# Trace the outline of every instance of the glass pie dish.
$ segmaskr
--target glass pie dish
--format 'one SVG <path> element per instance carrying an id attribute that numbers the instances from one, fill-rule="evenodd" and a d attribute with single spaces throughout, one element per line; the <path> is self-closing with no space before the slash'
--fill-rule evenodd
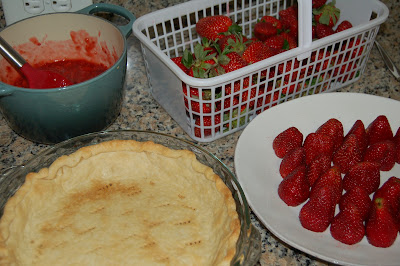
<path id="1" fill-rule="evenodd" d="M 156 143 L 161 144 L 171 149 L 179 150 L 183 149 L 191 151 L 196 155 L 198 161 L 212 168 L 215 173 L 223 180 L 232 193 L 234 199 L 236 204 L 236 209 L 241 223 L 240 234 L 236 246 L 236 253 L 230 265 L 254 265 L 259 260 L 261 253 L 261 245 L 260 234 L 256 228 L 252 225 L 250 218 L 250 210 L 248 204 L 241 187 L 233 173 L 216 157 L 204 149 L 188 141 L 164 134 L 146 131 L 121 130 L 119 131 L 108 131 L 88 134 L 76 137 L 65 141 L 48 148 L 29 161 L 24 165 L 11 168 L 0 176 L 0 216 L 2 216 L 4 207 L 8 199 L 15 194 L 15 193 L 24 182 L 27 174 L 31 172 L 38 172 L 41 168 L 50 166 L 59 156 L 71 154 L 82 147 L 92 145 L 106 141 L 117 139 L 125 140 L 130 139 L 138 141 L 152 141 Z"/>

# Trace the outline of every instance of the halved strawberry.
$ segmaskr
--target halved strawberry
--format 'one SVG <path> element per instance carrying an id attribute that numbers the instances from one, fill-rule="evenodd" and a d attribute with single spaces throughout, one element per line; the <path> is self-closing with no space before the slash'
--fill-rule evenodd
<path id="1" fill-rule="evenodd" d="M 317 193 L 317 191 L 324 187 L 328 187 L 332 192 L 335 200 L 335 203 L 338 203 L 342 195 L 343 189 L 343 183 L 341 175 L 340 170 L 337 166 L 333 166 L 330 168 L 317 179 L 311 188 L 310 194 L 310 198 L 311 197 Z"/>
<path id="2" fill-rule="evenodd" d="M 319 127 L 316 131 L 316 133 L 318 133 L 325 134 L 333 138 L 332 139 L 334 144 L 334 151 L 335 151 L 342 145 L 344 137 L 344 132 L 342 123 L 337 119 L 335 118 L 331 118 Z"/>
<path id="3" fill-rule="evenodd" d="M 322 154 L 324 154 L 331 158 L 333 153 L 333 149 L 334 145 L 331 137 L 327 135 L 323 134 L 315 133 L 312 133 L 308 134 L 304 141 L 304 145 L 306 157 L 306 164 L 308 165 L 319 156 Z"/>
<path id="4" fill-rule="evenodd" d="M 316 158 L 315 158 L 311 163 L 307 165 L 306 169 L 306 173 L 307 179 L 310 185 L 312 186 L 319 177 L 331 168 L 331 157 L 325 154 L 321 154 Z"/>
<path id="5" fill-rule="evenodd" d="M 300 165 L 281 181 L 278 188 L 278 194 L 281 199 L 289 206 L 297 206 L 304 202 L 308 199 L 309 193 L 309 185 L 305 175 L 305 165 Z"/>
<path id="6" fill-rule="evenodd" d="M 358 145 L 358 141 L 356 136 L 352 134 L 347 136 L 343 143 L 338 150 L 334 153 L 333 158 L 333 164 L 339 167 L 342 173 L 345 174 L 350 170 L 353 166 L 362 161 L 362 154 L 360 149 Z"/>
<path id="7" fill-rule="evenodd" d="M 299 219 L 303 227 L 311 231 L 316 232 L 322 232 L 326 230 L 329 226 L 334 216 L 336 203 L 333 193 L 328 187 L 322 187 L 312 196 L 310 196 L 309 200 L 304 204 L 300 211 L 299 215 Z"/>
<path id="8" fill-rule="evenodd" d="M 343 188 L 347 191 L 355 187 L 360 187 L 364 189 L 368 194 L 372 194 L 374 192 L 379 188 L 380 184 L 380 166 L 378 163 L 370 162 L 365 161 L 358 163 L 352 167 L 350 169 L 346 174 L 343 179 Z"/>
<path id="9" fill-rule="evenodd" d="M 395 164 L 396 157 L 395 145 L 393 141 L 389 140 L 385 140 L 377 143 L 375 143 L 368 147 L 365 153 L 364 157 L 364 161 L 371 162 L 375 162 L 379 164 L 381 172 L 382 171 L 390 171 L 393 167 Z"/>
<path id="10" fill-rule="evenodd" d="M 344 210 L 347 206 L 347 205 L 351 203 L 353 204 L 358 208 L 360 215 L 364 221 L 368 218 L 372 203 L 371 199 L 369 195 L 363 188 L 359 187 L 354 187 L 349 190 L 344 194 L 342 196 L 339 202 L 339 208 L 340 210 Z"/>
<path id="11" fill-rule="evenodd" d="M 283 158 L 281 162 L 279 171 L 282 177 L 284 178 L 288 175 L 295 169 L 299 166 L 303 164 L 305 164 L 305 157 L 304 148 L 302 147 L 297 147 L 286 154 Z"/>
<path id="12" fill-rule="evenodd" d="M 333 219 L 330 226 L 330 232 L 333 238 L 345 244 L 349 245 L 353 245 L 360 242 L 364 238 L 365 234 L 365 230 L 363 220 L 361 216 L 358 208 L 353 204 L 349 203 L 346 207 L 337 214 Z"/>
<path id="13" fill-rule="evenodd" d="M 279 158 L 283 158 L 287 153 L 296 148 L 302 146 L 303 140 L 303 134 L 295 127 L 291 127 L 287 129 L 278 134 L 273 141 L 273 149 L 275 153 Z"/>
<path id="14" fill-rule="evenodd" d="M 350 135 L 355 135 L 359 147 L 361 151 L 362 155 L 364 155 L 366 148 L 367 150 L 368 142 L 364 124 L 361 120 L 356 120 L 352 127 L 348 132 L 345 137 L 345 141 Z"/>
<path id="15" fill-rule="evenodd" d="M 396 162 L 400 164 L 400 127 L 399 127 L 393 139 L 393 140 L 395 144 L 395 148 L 396 154 L 395 159 L 396 157 Z"/>
<path id="16" fill-rule="evenodd" d="M 389 122 L 386 116 L 384 115 L 380 115 L 374 119 L 368 126 L 366 129 L 366 131 L 368 143 L 370 145 L 386 140 L 392 140 L 393 136 L 393 133 Z"/>
<path id="17" fill-rule="evenodd" d="M 392 215 L 392 212 L 390 206 L 385 198 L 378 197 L 374 199 L 372 205 L 369 218 L 366 222 L 366 234 L 368 242 L 372 245 L 378 247 L 386 248 L 392 246 L 396 239 L 399 232 L 396 222 Z"/>

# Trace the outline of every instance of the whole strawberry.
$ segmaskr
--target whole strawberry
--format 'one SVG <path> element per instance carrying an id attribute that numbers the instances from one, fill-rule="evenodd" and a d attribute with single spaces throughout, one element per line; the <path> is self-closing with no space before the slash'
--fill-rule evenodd
<path id="1" fill-rule="evenodd" d="M 322 232 L 326 230 L 330 224 L 334 216 L 335 212 L 335 200 L 332 191 L 327 187 L 322 187 L 317 193 L 310 197 L 308 201 L 304 204 L 300 211 L 299 215 L 299 219 L 303 227 L 311 231 L 316 232 Z"/>
<path id="2" fill-rule="evenodd" d="M 323 6 L 322 8 L 313 10 L 314 18 L 315 22 L 325 25 L 329 26 L 331 28 L 335 26 L 340 17 L 340 9 L 336 8 L 335 5 L 335 0 L 333 0 L 333 1 Z"/>
<path id="3" fill-rule="evenodd" d="M 368 141 L 365 129 L 364 123 L 360 120 L 356 120 L 356 121 L 346 135 L 345 138 L 346 139 L 351 135 L 355 135 L 359 148 L 361 151 L 361 152 L 363 156 L 368 145 Z"/>
<path id="4" fill-rule="evenodd" d="M 234 52 L 230 52 L 226 54 L 220 54 L 218 58 L 219 64 L 223 69 L 225 73 L 231 72 L 244 67 L 248 65 L 247 63 L 238 53 Z"/>
<path id="5" fill-rule="evenodd" d="M 282 180 L 278 188 L 278 194 L 281 199 L 289 206 L 297 206 L 304 202 L 308 199 L 309 195 L 309 189 L 310 187 L 306 178 L 305 173 L 305 165 L 301 165 L 298 167 Z"/>
<path id="6" fill-rule="evenodd" d="M 221 15 L 216 15 L 214 16 L 208 16 L 200 19 L 196 24 L 196 30 L 198 34 L 199 35 L 208 39 L 214 41 L 219 38 L 222 37 L 222 33 L 228 32 L 233 23 L 231 19 L 229 17 Z"/>
<path id="7" fill-rule="evenodd" d="M 312 0 L 312 7 L 313 9 L 317 9 L 323 6 L 328 1 L 326 0 Z"/>
<path id="8" fill-rule="evenodd" d="M 375 143 L 368 147 L 365 153 L 364 157 L 364 161 L 378 163 L 381 171 L 390 171 L 393 167 L 395 165 L 396 155 L 396 151 L 394 142 L 390 140 L 385 140 L 387 141 L 383 141 L 376 143 Z"/>
<path id="9" fill-rule="evenodd" d="M 311 162 L 311 163 L 307 165 L 306 169 L 306 173 L 307 179 L 311 187 L 319 177 L 331 168 L 331 157 L 325 154 L 321 154 L 316 158 Z"/>
<path id="10" fill-rule="evenodd" d="M 352 167 L 350 169 L 346 174 L 343 179 L 343 188 L 347 191 L 355 187 L 360 187 L 364 189 L 368 194 L 372 194 L 374 192 L 379 188 L 380 184 L 380 167 L 379 163 L 369 162 L 366 161 L 358 163 Z"/>
<path id="11" fill-rule="evenodd" d="M 349 29 L 353 27 L 351 23 L 352 22 L 347 21 L 349 20 L 345 20 L 341 22 L 337 27 L 335 31 L 335 33 L 336 33 Z"/>
<path id="12" fill-rule="evenodd" d="M 280 165 L 280 169 L 279 170 L 282 177 L 284 178 L 288 175 L 295 169 L 299 166 L 303 164 L 305 164 L 305 157 L 304 148 L 302 147 L 297 147 L 286 154 L 283 158 Z"/>
<path id="13" fill-rule="evenodd" d="M 358 209 L 354 204 L 350 203 L 334 217 L 331 223 L 330 230 L 332 237 L 341 242 L 348 245 L 352 245 L 357 243 L 361 241 L 365 234 L 365 230 L 363 220 Z"/>
<path id="14" fill-rule="evenodd" d="M 194 121 L 196 125 L 204 127 L 203 131 L 200 127 L 194 127 L 194 133 L 196 137 L 200 138 L 210 136 L 212 135 L 212 129 L 210 128 L 214 128 L 214 133 L 218 132 L 220 127 L 218 126 L 221 122 L 221 120 L 220 115 L 215 115 L 214 117 L 214 121 L 212 120 L 212 116 L 204 116 L 203 118 L 199 117 Z"/>
<path id="15" fill-rule="evenodd" d="M 391 127 L 387 118 L 385 115 L 379 115 L 375 120 L 370 123 L 366 129 L 367 138 L 368 142 L 369 145 L 386 140 L 392 140 L 393 136 L 393 133 Z"/>
<path id="16" fill-rule="evenodd" d="M 400 163 L 400 127 L 399 127 L 393 139 L 393 140 L 395 144 L 395 155 L 396 161 L 399 165 Z"/>
<path id="17" fill-rule="evenodd" d="M 303 140 L 303 134 L 295 127 L 290 127 L 277 135 L 273 141 L 273 149 L 275 153 L 279 158 L 283 158 L 287 153 L 296 148 L 302 146 Z"/>
<path id="18" fill-rule="evenodd" d="M 392 215 L 392 212 L 388 203 L 386 199 L 378 197 L 373 200 L 372 206 L 368 220 L 366 222 L 366 235 L 369 243 L 374 246 L 383 248 L 390 247 L 395 241 L 399 232 L 395 221 Z"/>
<path id="19" fill-rule="evenodd" d="M 386 199 L 392 210 L 394 215 L 395 215 L 400 212 L 400 179 L 394 176 L 392 176 L 374 193 L 374 199 L 377 198 L 382 198 Z"/>
<path id="20" fill-rule="evenodd" d="M 358 146 L 358 141 L 355 135 L 349 135 L 344 141 L 343 143 L 338 150 L 334 153 L 333 158 L 333 164 L 339 167 L 342 173 L 345 174 L 350 170 L 353 166 L 362 161 L 362 154 L 360 149 Z"/>
<path id="21" fill-rule="evenodd" d="M 356 187 L 349 189 L 341 198 L 339 202 L 339 208 L 340 210 L 344 210 L 349 204 L 353 204 L 358 208 L 360 216 L 361 216 L 363 221 L 364 221 L 368 218 L 369 214 L 372 204 L 371 197 L 370 199 L 369 195 L 363 188 L 359 187 Z"/>
<path id="22" fill-rule="evenodd" d="M 324 24 L 317 23 L 315 30 L 316 35 L 318 39 L 321 39 L 331 35 L 335 33 L 333 29 L 329 26 Z"/>
<path id="23" fill-rule="evenodd" d="M 255 41 L 248 46 L 243 53 L 242 57 L 247 63 L 248 64 L 252 64 L 260 61 L 266 59 L 275 55 L 275 53 L 261 41 Z"/>
<path id="24" fill-rule="evenodd" d="M 308 134 L 304 141 L 304 145 L 306 158 L 306 164 L 308 165 L 321 154 L 325 154 L 331 158 L 331 157 L 333 153 L 334 144 L 331 137 L 327 135 L 323 134 L 315 133 L 311 133 L 309 134 Z"/>
<path id="25" fill-rule="evenodd" d="M 270 37 L 275 35 L 278 33 L 278 29 L 271 23 L 262 20 L 258 22 L 257 22 L 254 27 L 254 35 L 258 40 L 263 41 L 264 41 Z"/>
<path id="26" fill-rule="evenodd" d="M 333 195 L 335 204 L 337 204 L 339 201 L 342 195 L 343 188 L 343 184 L 341 175 L 340 170 L 337 166 L 333 166 L 324 173 L 316 180 L 311 189 L 310 193 L 310 197 L 314 197 L 313 196 L 318 194 L 318 191 L 324 187 L 328 188 L 332 193 Z"/>
<path id="27" fill-rule="evenodd" d="M 319 127 L 316 131 L 316 133 L 318 133 L 325 134 L 333 138 L 332 139 L 334 144 L 334 151 L 335 151 L 342 145 L 344 137 L 344 132 L 342 123 L 337 119 L 335 118 L 331 118 Z"/>

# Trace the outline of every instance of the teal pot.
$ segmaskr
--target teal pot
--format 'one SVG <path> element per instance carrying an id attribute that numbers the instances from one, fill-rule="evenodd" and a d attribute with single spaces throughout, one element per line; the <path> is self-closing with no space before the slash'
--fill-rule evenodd
<path id="1" fill-rule="evenodd" d="M 115 120 L 120 113 L 124 91 L 127 62 L 127 44 L 126 39 L 131 33 L 135 16 L 127 10 L 119 6 L 107 4 L 94 4 L 75 13 L 56 13 L 38 16 L 23 20 L 6 27 L 0 34 L 5 39 L 15 48 L 33 65 L 44 57 L 48 57 L 49 61 L 69 59 L 83 59 L 104 64 L 109 67 L 105 72 L 84 82 L 62 88 L 46 89 L 31 89 L 17 87 L 7 84 L 7 77 L 0 77 L 0 97 L 0 110 L 11 128 L 19 135 L 34 142 L 50 144 L 59 142 L 80 135 L 105 129 Z M 126 25 L 116 25 L 94 14 L 102 12 L 114 13 L 123 17 L 129 21 Z M 14 71 L 3 58 L 0 64 L 0 75 L 4 76 L 6 72 Z M 67 43 L 76 38 L 73 44 Z M 28 48 L 33 45 L 33 49 Z"/>

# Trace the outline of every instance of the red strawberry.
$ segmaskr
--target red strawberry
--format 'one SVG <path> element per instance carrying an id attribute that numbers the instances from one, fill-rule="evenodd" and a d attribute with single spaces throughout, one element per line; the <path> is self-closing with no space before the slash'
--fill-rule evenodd
<path id="1" fill-rule="evenodd" d="M 361 56 L 363 52 L 365 45 L 364 43 L 364 46 L 359 45 L 361 44 L 361 40 L 352 38 L 347 46 L 345 45 L 342 46 L 342 51 L 347 50 L 346 57 L 353 59 L 358 56 Z"/>
<path id="2" fill-rule="evenodd" d="M 228 32 L 229 28 L 233 25 L 232 21 L 229 17 L 221 15 L 217 15 L 213 16 L 208 16 L 200 19 L 196 24 L 196 30 L 199 35 L 208 39 L 214 41 L 222 36 L 221 33 Z"/>
<path id="3" fill-rule="evenodd" d="M 284 63 L 279 64 L 278 67 L 278 73 L 281 74 L 285 74 L 284 79 L 284 80 L 289 81 L 293 81 L 297 80 L 299 71 L 298 71 L 300 64 L 300 62 L 296 59 L 292 59 L 294 60 L 289 60 Z"/>
<path id="4" fill-rule="evenodd" d="M 307 179 L 311 187 L 315 182 L 320 176 L 331 168 L 331 157 L 325 154 L 321 154 L 308 165 L 307 165 L 306 169 L 306 173 Z"/>
<path id="5" fill-rule="evenodd" d="M 313 9 L 317 9 L 323 6 L 328 1 L 326 0 L 312 0 L 312 7 Z"/>
<path id="6" fill-rule="evenodd" d="M 383 171 L 390 171 L 393 167 L 395 165 L 396 155 L 395 146 L 394 142 L 390 140 L 385 140 L 387 141 L 383 141 L 376 143 L 375 143 L 368 147 L 365 153 L 364 157 L 364 161 L 371 162 L 375 162 L 379 164 L 380 166 L 380 170 Z"/>
<path id="7" fill-rule="evenodd" d="M 360 148 L 359 150 L 357 139 L 355 135 L 348 135 L 344 141 L 342 145 L 334 154 L 333 157 L 333 164 L 339 167 L 342 173 L 345 174 L 350 170 L 353 166 L 362 161 L 362 154 Z"/>
<path id="8" fill-rule="evenodd" d="M 288 175 L 295 169 L 299 166 L 305 163 L 305 157 L 304 148 L 302 147 L 297 147 L 286 154 L 283 158 L 280 165 L 280 170 L 279 170 L 282 177 L 284 178 Z"/>
<path id="9" fill-rule="evenodd" d="M 286 32 L 282 32 L 280 35 L 283 39 L 284 40 L 284 44 L 282 48 L 284 50 L 288 50 L 293 49 L 297 47 L 297 40 L 296 36 L 293 36 L 293 34 L 290 34 Z"/>
<path id="10" fill-rule="evenodd" d="M 306 158 L 306 164 L 308 165 L 319 156 L 321 155 L 319 154 L 324 154 L 331 158 L 331 157 L 333 153 L 333 142 L 331 137 L 327 135 L 323 134 L 315 133 L 311 133 L 309 134 L 308 134 L 304 141 L 304 145 Z"/>
<path id="11" fill-rule="evenodd" d="M 221 36 L 218 42 L 221 51 L 225 50 L 228 45 L 229 47 L 231 52 L 236 52 L 240 54 L 242 54 L 245 50 L 247 46 L 251 41 L 248 40 L 246 36 L 244 36 L 240 33 L 235 33 L 224 36 Z"/>
<path id="12" fill-rule="evenodd" d="M 281 199 L 289 206 L 297 206 L 304 202 L 308 199 L 310 186 L 309 185 L 305 175 L 305 165 L 301 165 L 298 167 L 282 180 L 278 188 L 278 194 Z"/>
<path id="13" fill-rule="evenodd" d="M 248 65 L 246 61 L 237 53 L 235 52 L 231 52 L 225 55 L 221 55 L 218 57 L 219 63 L 219 65 L 223 68 L 226 73 L 231 72 L 238 69 L 242 68 Z"/>
<path id="14" fill-rule="evenodd" d="M 343 188 L 343 184 L 341 175 L 340 170 L 337 166 L 333 166 L 324 173 L 316 180 L 311 189 L 310 196 L 311 197 L 316 194 L 317 194 L 319 190 L 323 187 L 328 187 L 332 192 L 335 200 L 335 204 L 338 203 L 342 195 Z"/>
<path id="15" fill-rule="evenodd" d="M 353 166 L 346 174 L 343 179 L 343 188 L 347 191 L 355 187 L 360 187 L 364 189 L 369 194 L 373 193 L 379 188 L 380 184 L 380 168 L 379 164 L 372 162 L 360 162 Z"/>
<path id="16" fill-rule="evenodd" d="M 331 35 L 334 34 L 334 30 L 330 27 L 326 25 L 317 23 L 315 30 L 317 38 L 320 39 Z"/>
<path id="17" fill-rule="evenodd" d="M 333 238 L 345 244 L 350 245 L 356 244 L 362 240 L 365 234 L 365 230 L 363 220 L 360 215 L 358 208 L 353 204 L 349 203 L 346 208 L 340 211 L 332 220 L 330 228 L 330 232 Z"/>
<path id="18" fill-rule="evenodd" d="M 330 224 L 334 216 L 335 212 L 335 200 L 332 191 L 328 187 L 324 187 L 319 189 L 316 194 L 309 198 L 309 199 L 303 206 L 300 211 L 299 215 L 299 219 L 303 227 L 309 230 L 316 232 L 322 232 L 326 230 Z"/>
<path id="19" fill-rule="evenodd" d="M 335 33 L 337 33 L 348 29 L 353 27 L 351 23 L 352 22 L 347 21 L 349 20 L 345 20 L 341 22 L 337 27 L 335 31 Z"/>
<path id="20" fill-rule="evenodd" d="M 265 40 L 264 43 L 267 47 L 276 49 L 276 50 L 280 52 L 282 50 L 283 50 L 284 43 L 284 39 L 282 35 L 274 35 Z"/>
<path id="21" fill-rule="evenodd" d="M 335 3 L 334 1 L 325 5 L 321 8 L 317 10 L 315 8 L 313 11 L 314 16 L 314 20 L 318 23 L 329 26 L 331 28 L 335 26 L 340 17 L 340 9 L 339 9 L 335 7 Z"/>
<path id="22" fill-rule="evenodd" d="M 188 72 L 188 68 L 184 65 L 182 61 L 182 57 L 181 56 L 179 57 L 175 57 L 170 59 L 179 67 L 179 68 L 187 74 Z"/>
<path id="23" fill-rule="evenodd" d="M 273 141 L 273 148 L 275 152 L 275 153 L 279 158 L 283 158 L 287 153 L 296 148 L 302 146 L 303 140 L 303 134 L 295 127 L 290 127 L 277 135 Z"/>
<path id="24" fill-rule="evenodd" d="M 344 137 L 344 132 L 342 123 L 338 120 L 334 118 L 331 118 L 322 125 L 316 130 L 316 134 L 317 133 L 325 134 L 333 138 L 332 139 L 334 144 L 334 149 L 335 151 L 342 145 Z"/>
<path id="25" fill-rule="evenodd" d="M 393 139 L 393 140 L 395 144 L 395 145 L 396 157 L 395 155 L 396 161 L 399 165 L 400 163 L 400 127 L 399 127 Z"/>
<path id="26" fill-rule="evenodd" d="M 282 23 L 284 28 L 289 29 L 290 29 L 291 25 L 299 23 L 298 22 L 298 10 L 296 6 L 291 6 L 283 10 L 279 11 L 279 16 L 280 20 Z"/>
<path id="27" fill-rule="evenodd" d="M 345 137 L 346 140 L 350 135 L 355 135 L 355 136 L 357 139 L 358 145 L 361 151 L 361 152 L 363 156 L 368 145 L 368 142 L 364 124 L 363 123 L 361 120 L 357 120 L 349 131 Z"/>
<path id="28" fill-rule="evenodd" d="M 261 19 L 261 21 L 264 21 L 271 24 L 279 30 L 281 30 L 283 26 L 281 21 L 278 19 L 272 16 L 270 16 L 266 15 L 268 16 L 263 16 Z"/>
<path id="29" fill-rule="evenodd" d="M 220 115 L 215 115 L 214 117 L 214 121 L 212 120 L 212 116 L 204 116 L 202 120 L 199 116 L 195 121 L 196 125 L 204 127 L 204 131 L 199 127 L 194 127 L 194 132 L 195 136 L 199 138 L 204 137 L 211 136 L 212 134 L 212 129 L 206 127 L 210 127 L 214 128 L 214 132 L 218 132 L 220 127 L 218 126 L 221 122 Z M 201 123 L 201 119 L 202 121 L 204 123 Z"/>
<path id="30" fill-rule="evenodd" d="M 274 55 L 274 52 L 262 42 L 260 41 L 256 41 L 249 45 L 243 53 L 242 57 L 247 63 L 248 64 L 252 64 L 270 57 Z"/>
<path id="31" fill-rule="evenodd" d="M 389 247 L 393 244 L 397 237 L 398 233 L 398 229 L 395 221 L 392 215 L 390 207 L 386 199 L 378 197 L 373 200 L 372 206 L 368 220 L 366 222 L 366 235 L 369 243 L 374 246 L 384 248 Z"/>
<path id="32" fill-rule="evenodd" d="M 326 58 L 330 56 L 330 51 L 328 50 L 326 51 L 322 50 L 317 51 L 312 53 L 311 56 L 311 61 L 313 62 L 317 62 L 317 63 L 312 65 L 308 68 L 308 72 L 311 74 L 313 73 L 312 71 L 318 72 L 324 70 L 326 70 L 329 66 L 329 58 Z M 317 58 L 317 54 L 318 52 L 318 56 Z"/>
<path id="33" fill-rule="evenodd" d="M 369 145 L 386 140 L 392 140 L 393 136 L 393 133 L 391 127 L 387 118 L 385 115 L 379 115 L 375 120 L 370 123 L 366 129 L 367 138 L 368 142 Z"/>
<path id="34" fill-rule="evenodd" d="M 393 214 L 396 214 L 400 212 L 400 179 L 394 176 L 392 176 L 376 191 L 374 195 L 374 199 L 379 197 L 380 198 L 385 198 L 388 202 L 393 212 Z"/>
<path id="35" fill-rule="evenodd" d="M 254 35 L 258 40 L 263 41 L 264 41 L 270 37 L 276 35 L 278 32 L 277 28 L 272 24 L 263 20 L 262 20 L 258 22 L 257 22 L 254 27 Z"/>
<path id="36" fill-rule="evenodd" d="M 368 194 L 363 188 L 359 187 L 354 187 L 346 192 L 341 198 L 339 202 L 339 208 L 340 210 L 344 210 L 347 206 L 349 204 L 353 204 L 358 208 L 360 216 L 362 217 L 363 221 L 364 221 L 368 218 L 370 210 L 372 203 L 371 199 Z"/>

